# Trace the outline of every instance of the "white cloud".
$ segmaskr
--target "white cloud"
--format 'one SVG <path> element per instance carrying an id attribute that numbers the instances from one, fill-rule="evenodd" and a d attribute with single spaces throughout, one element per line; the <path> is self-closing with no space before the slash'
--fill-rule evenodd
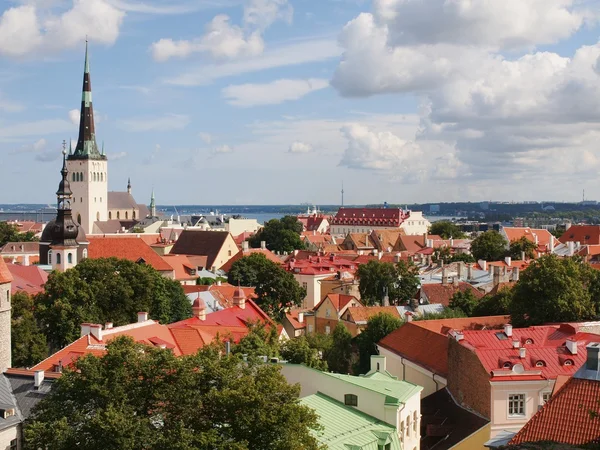
<path id="1" fill-rule="evenodd" d="M 282 79 L 263 84 L 254 84 L 232 85 L 226 87 L 222 90 L 223 96 L 227 99 L 229 103 L 236 106 L 247 107 L 251 106 L 277 104 L 291 100 L 296 100 L 314 91 L 320 90 L 329 86 L 328 80 L 311 78 L 306 80 L 296 79 Z"/>
<path id="2" fill-rule="evenodd" d="M 351 124 L 340 129 L 349 143 L 339 164 L 350 168 L 395 171 L 408 171 L 413 169 L 413 165 L 420 160 L 421 150 L 415 143 L 403 140 L 389 131 L 381 132 L 374 132 L 364 125 L 356 124 Z"/>
<path id="3" fill-rule="evenodd" d="M 231 153 L 233 152 L 233 148 L 227 145 L 222 145 L 214 148 L 213 149 L 211 152 L 212 155 L 225 154 Z"/>
<path id="4" fill-rule="evenodd" d="M 1 127 L 0 128 L 0 141 L 10 141 L 14 139 L 32 136 L 42 136 L 50 134 L 65 133 L 72 130 L 72 125 L 70 121 L 59 119 L 46 119 L 44 120 L 7 124 Z"/>
<path id="5" fill-rule="evenodd" d="M 320 38 L 296 42 L 267 50 L 264 54 L 254 58 L 220 64 L 213 64 L 205 65 L 189 70 L 182 74 L 165 79 L 165 83 L 182 86 L 195 86 L 209 84 L 218 79 L 275 68 L 321 61 L 339 57 L 342 51 L 334 40 Z"/>
<path id="6" fill-rule="evenodd" d="M 205 32 L 202 36 L 188 40 L 174 40 L 170 38 L 162 38 L 149 47 L 155 61 L 164 62 L 172 58 L 185 58 L 194 53 L 205 53 L 218 60 L 224 60 L 256 56 L 262 54 L 265 46 L 262 34 L 276 20 L 285 20 L 290 22 L 293 11 L 287 0 L 249 0 L 244 9 L 243 22 L 241 26 L 232 24 L 229 16 L 222 14 L 215 16 L 206 26 Z"/>
<path id="7" fill-rule="evenodd" d="M 68 115 L 70 120 L 75 126 L 79 126 L 80 118 L 80 111 L 77 109 L 73 109 L 69 111 Z"/>
<path id="8" fill-rule="evenodd" d="M 174 15 L 185 14 L 207 9 L 220 7 L 221 8 L 235 5 L 238 1 L 224 0 L 195 0 L 176 2 L 170 2 L 167 6 L 163 0 L 153 1 L 146 1 L 142 2 L 138 1 L 107 0 L 110 4 L 123 11 L 137 13 L 161 15 Z"/>
<path id="9" fill-rule="evenodd" d="M 213 141 L 213 137 L 210 133 L 204 132 L 199 132 L 198 135 L 202 141 L 206 144 L 211 144 Z"/>
<path id="10" fill-rule="evenodd" d="M 3 98 L 2 94 L 0 92 L 0 111 L 9 112 L 9 113 L 20 112 L 24 110 L 26 108 L 20 103 Z"/>
<path id="11" fill-rule="evenodd" d="M 87 36 L 88 40 L 110 45 L 114 43 L 118 37 L 125 13 L 113 6 L 105 0 L 73 0 L 72 7 L 59 15 L 54 14 L 51 8 L 45 9 L 48 5 L 26 4 L 5 10 L 0 19 L 0 55 L 17 57 L 42 52 L 55 51 L 80 45 Z"/>
<path id="12" fill-rule="evenodd" d="M 313 148 L 311 144 L 306 143 L 299 141 L 294 141 L 290 146 L 288 150 L 289 153 L 308 153 L 313 151 Z"/>
<path id="13" fill-rule="evenodd" d="M 111 153 L 107 155 L 108 157 L 111 161 L 116 160 L 118 160 L 126 157 L 127 156 L 127 152 L 120 152 L 116 153 Z"/>
<path id="14" fill-rule="evenodd" d="M 190 122 L 189 116 L 177 114 L 167 114 L 161 117 L 143 117 L 126 119 L 121 121 L 119 125 L 120 128 L 126 131 L 137 132 L 164 132 L 184 129 Z"/>

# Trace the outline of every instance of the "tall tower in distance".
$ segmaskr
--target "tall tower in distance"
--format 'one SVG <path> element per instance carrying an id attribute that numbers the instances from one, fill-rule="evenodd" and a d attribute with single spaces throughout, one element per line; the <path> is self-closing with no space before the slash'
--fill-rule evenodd
<path id="1" fill-rule="evenodd" d="M 0 369 L 2 372 L 11 367 L 11 360 L 12 356 L 11 351 L 11 287 L 12 277 L 10 272 L 3 259 L 0 256 Z"/>
<path id="2" fill-rule="evenodd" d="M 99 151 L 96 141 L 92 99 L 92 93 L 88 54 L 88 44 L 86 40 L 85 59 L 78 141 L 74 152 L 70 151 L 67 161 L 67 169 L 70 176 L 72 195 L 72 211 L 74 219 L 88 233 L 92 233 L 94 221 L 108 221 L 108 201 L 107 158 L 103 151 Z"/>

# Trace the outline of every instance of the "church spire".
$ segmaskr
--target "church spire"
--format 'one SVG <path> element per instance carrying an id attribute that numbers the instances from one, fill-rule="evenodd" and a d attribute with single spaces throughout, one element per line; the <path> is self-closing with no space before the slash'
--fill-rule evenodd
<path id="1" fill-rule="evenodd" d="M 106 159 L 105 155 L 100 154 L 96 143 L 94 117 L 93 113 L 91 81 L 89 65 L 88 48 L 88 43 L 86 39 L 86 44 L 84 70 L 81 107 L 78 139 L 74 154 L 69 159 Z"/>
<path id="2" fill-rule="evenodd" d="M 155 200 L 154 189 L 152 189 L 151 201 L 150 203 L 151 217 L 156 217 L 156 209 Z"/>
<path id="3" fill-rule="evenodd" d="M 51 231 L 52 235 L 52 245 L 77 245 L 76 240 L 78 233 L 78 228 L 72 218 L 71 203 L 72 193 L 68 177 L 68 171 L 66 161 L 67 152 L 66 147 L 66 141 L 63 141 L 63 165 L 61 171 L 62 178 L 56 193 L 57 197 L 57 217 Z"/>
<path id="4" fill-rule="evenodd" d="M 128 178 L 127 191 L 130 195 L 131 194 L 132 186 L 131 187 L 131 182 L 130 178 Z"/>

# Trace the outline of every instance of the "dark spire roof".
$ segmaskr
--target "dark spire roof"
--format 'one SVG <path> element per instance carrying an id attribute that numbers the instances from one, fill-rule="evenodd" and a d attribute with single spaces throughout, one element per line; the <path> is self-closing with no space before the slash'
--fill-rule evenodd
<path id="1" fill-rule="evenodd" d="M 92 94 L 88 55 L 88 44 L 86 39 L 85 61 L 83 81 L 81 111 L 80 115 L 79 134 L 77 144 L 73 155 L 69 155 L 69 159 L 106 159 L 105 155 L 100 153 L 96 142 L 94 118 L 92 102 Z"/>
<path id="2" fill-rule="evenodd" d="M 72 192 L 70 188 L 70 184 L 68 180 L 68 172 L 66 164 L 66 142 L 63 142 L 63 164 L 61 172 L 62 177 L 57 192 L 57 219 L 46 226 L 50 227 L 51 245 L 68 245 L 72 246 L 77 245 L 76 239 L 78 235 L 78 227 L 72 218 L 71 203 Z"/>

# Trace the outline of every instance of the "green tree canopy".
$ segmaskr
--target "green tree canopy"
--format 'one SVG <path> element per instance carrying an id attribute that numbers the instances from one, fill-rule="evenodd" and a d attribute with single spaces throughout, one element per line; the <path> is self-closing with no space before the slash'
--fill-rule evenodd
<path id="1" fill-rule="evenodd" d="M 429 230 L 429 234 L 441 236 L 444 239 L 454 238 L 455 239 L 464 239 L 466 236 L 462 231 L 459 226 L 450 221 L 437 221 L 433 222 Z"/>
<path id="2" fill-rule="evenodd" d="M 587 320 L 595 317 L 598 309 L 600 274 L 588 265 L 575 258 L 559 258 L 555 255 L 548 255 L 533 261 L 528 268 L 524 270 L 519 280 L 513 289 L 510 307 L 511 321 L 514 326 L 540 325 L 544 323 Z"/>
<path id="3" fill-rule="evenodd" d="M 359 280 L 359 289 L 362 301 L 368 305 L 381 304 L 386 293 L 390 299 L 390 303 L 398 304 L 402 304 L 414 297 L 418 289 L 420 282 L 418 276 L 418 271 L 414 265 L 402 261 L 396 264 L 373 260 L 365 264 L 359 265 L 357 273 Z"/>
<path id="4" fill-rule="evenodd" d="M 477 305 L 473 313 L 476 316 L 509 315 L 513 294 L 512 289 L 508 287 L 504 287 L 496 293 L 491 295 L 489 294 L 482 298 Z"/>
<path id="5" fill-rule="evenodd" d="M 460 291 L 455 292 L 450 301 L 449 306 L 452 309 L 458 309 L 463 312 L 466 316 L 470 317 L 473 316 L 473 313 L 479 303 L 479 299 L 474 295 L 471 289 Z"/>
<path id="6" fill-rule="evenodd" d="M 481 234 L 472 241 L 471 246 L 471 252 L 474 258 L 478 260 L 495 261 L 503 259 L 507 253 L 506 247 L 507 243 L 500 233 L 493 231 L 488 231 Z"/>
<path id="7" fill-rule="evenodd" d="M 370 370 L 370 356 L 377 354 L 376 344 L 382 339 L 393 331 L 400 327 L 404 323 L 399 318 L 387 313 L 380 313 L 368 319 L 366 328 L 358 335 L 357 340 L 359 351 L 359 363 L 356 372 L 364 374 Z"/>
<path id="8" fill-rule="evenodd" d="M 179 283 L 164 277 L 149 265 L 135 263 L 124 259 L 109 258 L 107 259 L 85 259 L 75 267 L 64 272 L 53 272 L 49 277 L 43 293 L 37 295 L 35 300 L 36 306 L 35 317 L 45 333 L 48 342 L 53 349 L 61 348 L 79 337 L 81 323 L 100 323 L 113 322 L 115 327 L 136 321 L 138 311 L 149 311 L 150 317 L 163 323 L 169 323 L 191 317 L 191 305 Z"/>
<path id="9" fill-rule="evenodd" d="M 47 346 L 45 336 L 40 329 L 34 317 L 34 302 L 32 297 L 23 292 L 17 292 L 12 296 L 11 303 L 11 337 L 12 363 L 13 367 L 31 367 L 38 363 L 47 357 Z"/>
<path id="10" fill-rule="evenodd" d="M 4 221 L 0 222 L 0 247 L 4 246 L 8 242 L 32 242 L 40 240 L 35 236 L 35 233 L 30 231 L 23 233 L 19 232 L 17 226 Z"/>
<path id="11" fill-rule="evenodd" d="M 306 295 L 306 291 L 298 283 L 293 275 L 275 263 L 268 260 L 263 254 L 255 253 L 248 256 L 241 258 L 233 263 L 228 274 L 228 282 L 235 285 L 254 286 L 258 297 L 257 302 L 262 309 L 275 319 L 280 320 L 285 310 L 292 306 L 299 306 Z"/>
<path id="12" fill-rule="evenodd" d="M 321 370 L 328 370 L 328 366 L 326 361 L 322 359 L 322 356 L 316 348 L 311 347 L 309 342 L 305 336 L 300 336 L 288 340 L 283 343 L 281 347 L 281 354 L 282 358 L 291 363 L 298 364 L 303 364 L 309 367 Z"/>
<path id="13" fill-rule="evenodd" d="M 250 246 L 257 248 L 261 246 L 261 241 L 265 242 L 268 249 L 272 251 L 287 252 L 292 252 L 295 250 L 305 248 L 300 236 L 303 230 L 303 224 L 299 222 L 295 216 L 285 216 L 280 219 L 274 219 L 267 221 L 261 229 L 249 239 Z"/>
<path id="14" fill-rule="evenodd" d="M 249 332 L 232 348 L 233 353 L 243 355 L 250 357 L 257 357 L 261 356 L 274 357 L 279 355 L 279 341 L 276 326 L 271 326 L 267 327 L 264 323 L 248 323 Z M 227 338 L 226 335 L 221 338 Z"/>
<path id="15" fill-rule="evenodd" d="M 310 431 L 319 429 L 316 413 L 299 403 L 299 385 L 290 386 L 282 375 L 278 366 L 270 364 L 242 363 L 238 356 L 223 357 L 216 346 L 204 347 L 197 355 L 177 357 L 170 351 L 134 343 L 130 338 L 120 337 L 110 342 L 104 357 L 86 356 L 76 360 L 74 370 L 66 370 L 54 384 L 51 393 L 38 404 L 25 428 L 26 448 L 46 448 L 55 450 L 79 448 L 137 450 L 167 449 L 180 450 L 204 449 L 227 450 L 257 450 L 318 449 L 318 444 Z"/>
<path id="16" fill-rule="evenodd" d="M 473 256 L 467 253 L 452 253 L 450 247 L 440 247 L 435 249 L 432 258 L 433 262 L 437 262 L 442 261 L 446 264 L 448 264 L 461 261 L 467 263 L 471 263 L 476 261 Z"/>
<path id="17" fill-rule="evenodd" d="M 332 345 L 326 356 L 327 358 L 328 369 L 334 372 L 346 374 L 350 372 L 351 368 L 353 351 L 352 344 L 352 335 L 342 323 L 339 321 L 332 335 Z"/>
<path id="18" fill-rule="evenodd" d="M 525 253 L 526 258 L 534 258 L 534 251 L 537 247 L 535 243 L 529 240 L 524 236 L 519 239 L 511 241 L 509 251 L 511 258 L 515 260 L 521 260 L 523 251 Z"/>

